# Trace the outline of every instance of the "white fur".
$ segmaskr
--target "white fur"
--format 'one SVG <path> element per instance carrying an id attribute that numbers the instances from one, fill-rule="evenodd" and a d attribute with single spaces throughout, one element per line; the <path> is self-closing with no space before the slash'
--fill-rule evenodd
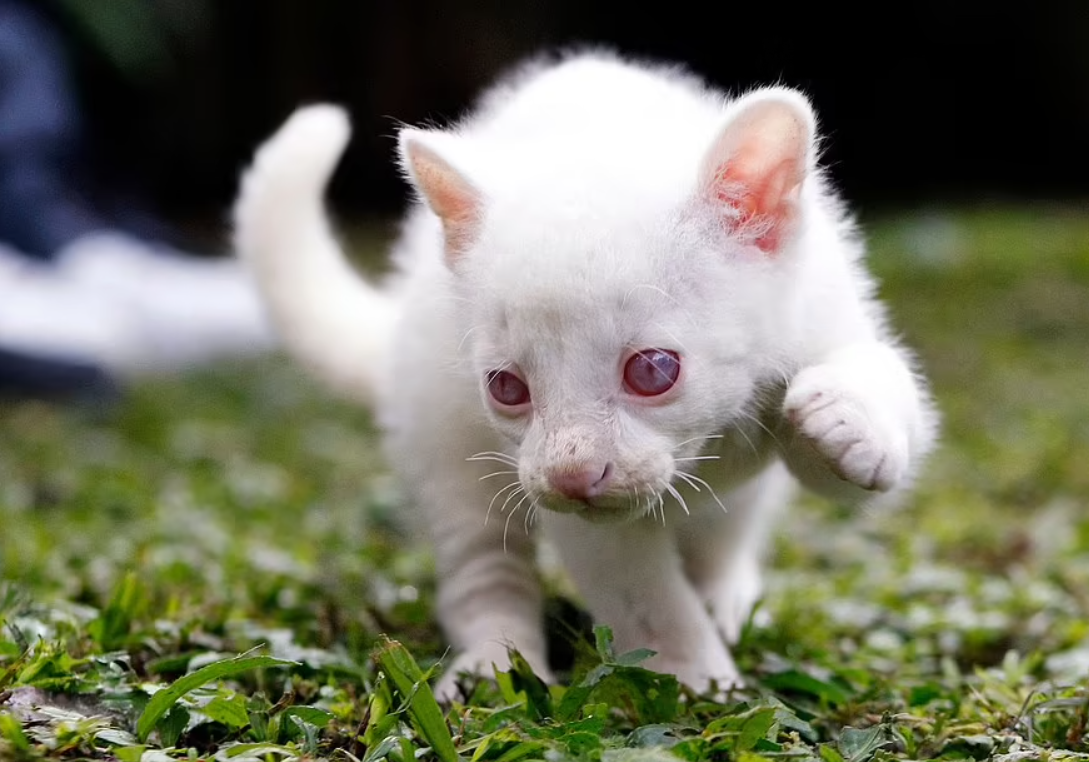
<path id="1" fill-rule="evenodd" d="M 923 382 L 892 338 L 861 262 L 862 247 L 816 165 L 816 120 L 803 94 L 773 87 L 730 100 L 678 70 L 626 62 L 602 52 L 531 64 L 491 90 L 473 116 L 448 130 L 403 129 L 398 142 L 403 168 L 420 195 L 395 249 L 398 276 L 381 291 L 360 281 L 337 253 L 320 208 L 321 194 L 348 135 L 344 114 L 330 105 L 302 109 L 260 150 L 237 203 L 238 246 L 258 273 L 273 314 L 295 352 L 335 386 L 376 402 L 391 460 L 424 512 L 438 556 L 440 621 L 459 654 L 438 688 L 450 697 L 458 669 L 487 670 L 514 645 L 548 677 L 530 525 L 539 522 L 596 619 L 612 626 L 619 648 L 650 647 L 658 652 L 650 666 L 672 671 L 697 688 L 740 680 L 723 638 L 734 640 L 759 593 L 759 562 L 765 536 L 795 481 L 839 499 L 858 502 L 908 485 L 935 436 L 937 420 Z M 626 356 L 651 347 L 676 351 L 682 358 L 681 378 L 671 391 L 649 400 L 627 392 L 621 381 Z M 745 226 L 745 188 L 714 185 L 723 162 L 748 155 L 745 172 L 769 173 L 768 214 Z M 485 378 L 496 369 L 515 372 L 528 383 L 533 403 L 511 410 L 490 403 Z M 552 489 L 557 473 L 600 474 L 605 494 L 585 501 L 564 499 Z"/>
<path id="2" fill-rule="evenodd" d="M 280 336 L 300 360 L 341 393 L 373 404 L 380 381 L 379 375 L 396 312 L 394 301 L 356 276 L 330 231 L 322 203 L 324 191 L 351 133 L 346 115 L 334 106 L 319 105 L 294 113 L 277 138 L 261 148 L 243 179 L 240 196 L 234 210 L 235 249 L 252 268 Z"/>

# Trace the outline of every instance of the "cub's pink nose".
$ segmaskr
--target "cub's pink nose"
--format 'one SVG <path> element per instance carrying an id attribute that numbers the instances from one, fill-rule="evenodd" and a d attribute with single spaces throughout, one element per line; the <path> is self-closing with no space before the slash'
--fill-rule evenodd
<path id="1" fill-rule="evenodd" d="M 554 490 L 565 497 L 575 500 L 587 500 L 600 495 L 604 493 L 610 484 L 613 469 L 610 462 L 603 467 L 599 464 L 588 464 L 580 466 L 550 469 L 547 477 L 549 483 Z"/>

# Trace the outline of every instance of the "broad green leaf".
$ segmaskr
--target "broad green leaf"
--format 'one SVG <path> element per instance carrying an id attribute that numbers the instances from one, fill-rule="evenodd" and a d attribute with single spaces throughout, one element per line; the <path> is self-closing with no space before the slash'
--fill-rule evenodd
<path id="1" fill-rule="evenodd" d="M 393 735 L 388 735 L 383 737 L 379 743 L 369 746 L 361 762 L 374 762 L 385 757 L 395 748 L 399 747 L 400 737 Z"/>
<path id="2" fill-rule="evenodd" d="M 213 681 L 229 678 L 254 669 L 273 667 L 297 666 L 297 663 L 267 656 L 248 656 L 244 654 L 237 657 L 213 663 L 180 678 L 167 687 L 155 693 L 149 701 L 137 723 L 137 737 L 142 742 L 146 740 L 159 721 L 179 699 L 191 691 Z"/>
<path id="3" fill-rule="evenodd" d="M 596 649 L 603 664 L 612 664 L 615 660 L 615 654 L 613 648 L 613 634 L 610 627 L 603 625 L 598 625 L 594 627 L 594 632 Z"/>
<path id="4" fill-rule="evenodd" d="M 635 650 L 627 652 L 616 657 L 615 663 L 621 666 L 636 666 L 640 664 L 655 655 L 658 652 L 648 649 L 635 649 Z"/>
<path id="5" fill-rule="evenodd" d="M 632 721 L 638 725 L 669 723 L 676 721 L 679 708 L 680 685 L 675 676 L 658 673 L 638 667 L 618 667 L 599 682 L 592 692 L 592 698 L 596 701 L 604 701 L 612 706 L 629 708 L 633 714 Z"/>
<path id="6" fill-rule="evenodd" d="M 493 674 L 502 697 L 503 703 L 507 705 L 522 705 L 518 690 L 514 683 L 514 678 L 511 672 L 502 670 L 496 665 L 493 664 Z"/>
<path id="7" fill-rule="evenodd" d="M 545 743 L 526 741 L 521 741 L 513 746 L 497 758 L 496 762 L 515 762 L 526 757 L 541 755 L 548 747 Z"/>
<path id="8" fill-rule="evenodd" d="M 628 739 L 628 746 L 639 747 L 645 746 L 666 747 L 673 746 L 683 739 L 677 734 L 679 729 L 676 725 L 662 724 L 651 724 L 638 727 L 634 729 Z"/>
<path id="9" fill-rule="evenodd" d="M 290 746 L 266 743 L 239 743 L 226 749 L 225 756 L 229 759 L 245 755 L 260 758 L 272 759 L 272 755 L 294 758 L 298 756 L 298 750 Z"/>
<path id="10" fill-rule="evenodd" d="M 161 742 L 164 747 L 171 747 L 175 745 L 189 723 L 191 714 L 184 705 L 174 704 L 155 726 L 159 732 Z"/>
<path id="11" fill-rule="evenodd" d="M 309 755 L 317 754 L 318 740 L 320 729 L 316 726 L 303 720 L 296 715 L 287 715 L 286 713 L 280 716 L 285 720 L 289 721 L 294 728 L 303 738 L 303 751 Z"/>
<path id="12" fill-rule="evenodd" d="M 111 751 L 120 762 L 141 762 L 145 751 L 147 750 L 147 746 L 143 745 L 132 745 L 134 746 L 116 747 Z"/>
<path id="13" fill-rule="evenodd" d="M 217 696 L 200 710 L 212 720 L 232 728 L 242 728 L 250 725 L 250 718 L 245 697 L 240 694 L 235 694 L 229 697 Z"/>
<path id="14" fill-rule="evenodd" d="M 247 710 L 250 727 L 250 737 L 259 742 L 271 742 L 269 708 L 267 701 L 250 698 L 247 702 Z"/>
<path id="15" fill-rule="evenodd" d="M 566 722 L 576 717 L 589 700 L 595 688 L 601 681 L 614 672 L 615 667 L 603 664 L 595 667 L 576 684 L 566 689 L 556 709 L 556 720 Z"/>
<path id="16" fill-rule="evenodd" d="M 334 717 L 330 712 L 316 707 L 308 706 L 293 706 L 283 710 L 283 715 L 295 717 L 318 728 L 325 728 Z"/>
<path id="17" fill-rule="evenodd" d="M 565 732 L 560 738 L 567 752 L 576 758 L 591 758 L 594 753 L 600 751 L 603 747 L 603 742 L 600 734 L 583 731 Z"/>
<path id="18" fill-rule="evenodd" d="M 801 737 L 811 741 L 816 740 L 817 736 L 812 726 L 807 722 L 798 717 L 796 713 L 777 699 L 768 700 L 775 709 L 775 719 L 783 729 L 790 731 L 790 730 L 798 732 Z"/>
<path id="19" fill-rule="evenodd" d="M 117 747 L 130 747 L 136 745 L 136 740 L 134 736 L 126 731 L 114 728 L 109 728 L 98 731 L 95 735 L 96 740 L 103 741 Z"/>
<path id="20" fill-rule="evenodd" d="M 30 656 L 20 660 L 24 665 L 15 680 L 15 684 L 32 685 L 46 689 L 55 688 L 62 688 L 74 681 L 73 669 L 76 665 L 74 659 L 68 654 L 60 650 L 56 650 L 44 643 L 40 643 L 34 651 L 30 652 Z"/>
<path id="21" fill-rule="evenodd" d="M 736 751 L 747 751 L 753 749 L 760 740 L 766 739 L 770 730 L 776 725 L 775 708 L 765 708 L 756 712 L 746 719 L 740 729 L 735 745 Z"/>
<path id="22" fill-rule="evenodd" d="M 846 762 L 868 762 L 876 753 L 880 749 L 891 743 L 887 725 L 881 724 L 866 729 L 844 728 L 841 733 L 838 743 L 839 750 Z"/>

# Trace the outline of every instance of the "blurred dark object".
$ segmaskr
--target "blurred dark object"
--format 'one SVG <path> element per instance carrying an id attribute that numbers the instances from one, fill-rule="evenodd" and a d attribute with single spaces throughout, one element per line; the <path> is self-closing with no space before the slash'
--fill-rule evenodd
<path id="1" fill-rule="evenodd" d="M 122 397 L 122 391 L 117 382 L 97 366 L 88 362 L 43 356 L 0 348 L 0 399 L 16 400 L 35 399 L 79 404 L 97 408 L 109 407 L 117 403 Z"/>
<path id="2" fill-rule="evenodd" d="M 0 240 L 27 256 L 42 260 L 52 259 L 67 244 L 86 234 L 118 226 L 142 235 L 170 240 L 173 232 L 143 209 L 143 204 L 123 199 L 114 191 L 95 185 L 82 154 L 91 147 L 83 143 L 84 124 L 72 82 L 64 42 L 48 15 L 40 13 L 38 3 L 25 0 L 1 0 L 0 5 L 0 129 Z"/>
<path id="3" fill-rule="evenodd" d="M 91 172 L 92 159 L 101 159 L 96 140 L 87 138 L 85 111 L 98 114 L 77 96 L 67 37 L 56 24 L 59 7 L 48 7 L 39 0 L 0 0 L 0 350 L 0 393 L 10 396 L 102 397 L 115 388 L 108 379 L 171 371 L 231 355 L 264 353 L 272 346 L 272 334 L 247 270 L 237 259 L 196 256 L 176 247 L 177 236 L 139 198 L 126 191 L 120 171 Z M 131 0 L 97 5 L 104 19 L 133 4 Z M 116 60 L 124 71 L 144 63 L 144 58 L 130 54 Z M 139 118 L 140 108 L 123 107 L 113 115 L 120 120 Z M 139 140 L 127 161 L 138 168 L 142 157 Z"/>
<path id="4" fill-rule="evenodd" d="M 454 119 L 503 68 L 547 46 L 602 42 L 634 55 L 685 62 L 714 83 L 732 91 L 771 81 L 801 86 L 814 97 L 828 137 L 825 159 L 851 199 L 865 206 L 942 202 L 988 197 L 1085 197 L 1089 172 L 1089 17 L 1083 0 L 1047 0 L 1006 11 L 988 3 L 921 0 L 851 14 L 814 3 L 779 6 L 746 2 L 719 9 L 684 0 L 661 4 L 554 0 L 548 3 L 361 0 L 231 0 L 118 0 L 113 3 L 55 0 L 52 7 L 70 28 L 92 129 L 105 147 L 97 156 L 100 169 L 129 173 L 158 200 L 179 212 L 220 214 L 234 194 L 237 172 L 257 144 L 299 103 L 323 99 L 345 102 L 353 112 L 357 132 L 334 191 L 354 211 L 390 212 L 402 206 L 405 193 L 391 160 L 396 123 Z"/>

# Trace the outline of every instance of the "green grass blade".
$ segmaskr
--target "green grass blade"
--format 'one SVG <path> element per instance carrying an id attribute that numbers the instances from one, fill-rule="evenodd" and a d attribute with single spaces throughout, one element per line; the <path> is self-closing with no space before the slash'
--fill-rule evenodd
<path id="1" fill-rule="evenodd" d="M 12 714 L 0 714 L 0 737 L 8 742 L 13 750 L 19 754 L 29 754 L 31 749 L 31 745 L 29 740 L 23 731 L 21 724 Z"/>
<path id="2" fill-rule="evenodd" d="M 154 694 L 143 711 L 137 723 L 137 736 L 141 743 L 146 740 L 158 722 L 183 695 L 210 682 L 231 677 L 253 669 L 284 666 L 297 666 L 296 662 L 265 656 L 241 656 L 210 664 L 173 682 L 170 686 Z"/>
<path id="3" fill-rule="evenodd" d="M 411 655 L 399 642 L 384 637 L 374 657 L 400 695 L 407 703 L 409 715 L 419 734 L 431 747 L 436 756 L 443 762 L 459 762 L 459 757 L 443 713 L 437 702 L 424 674 Z"/>
<path id="4" fill-rule="evenodd" d="M 553 714 L 552 704 L 547 685 L 534 673 L 532 668 L 522 655 L 516 651 L 512 651 L 510 656 L 512 662 L 510 672 L 514 689 L 525 692 L 527 703 L 526 707 L 530 717 L 535 721 L 539 722 Z"/>
<path id="5" fill-rule="evenodd" d="M 123 647 L 125 640 L 128 636 L 134 620 L 138 615 L 143 602 L 143 589 L 136 574 L 130 571 L 117 585 L 108 604 L 97 619 L 88 626 L 90 634 L 103 650 L 108 651 Z"/>

